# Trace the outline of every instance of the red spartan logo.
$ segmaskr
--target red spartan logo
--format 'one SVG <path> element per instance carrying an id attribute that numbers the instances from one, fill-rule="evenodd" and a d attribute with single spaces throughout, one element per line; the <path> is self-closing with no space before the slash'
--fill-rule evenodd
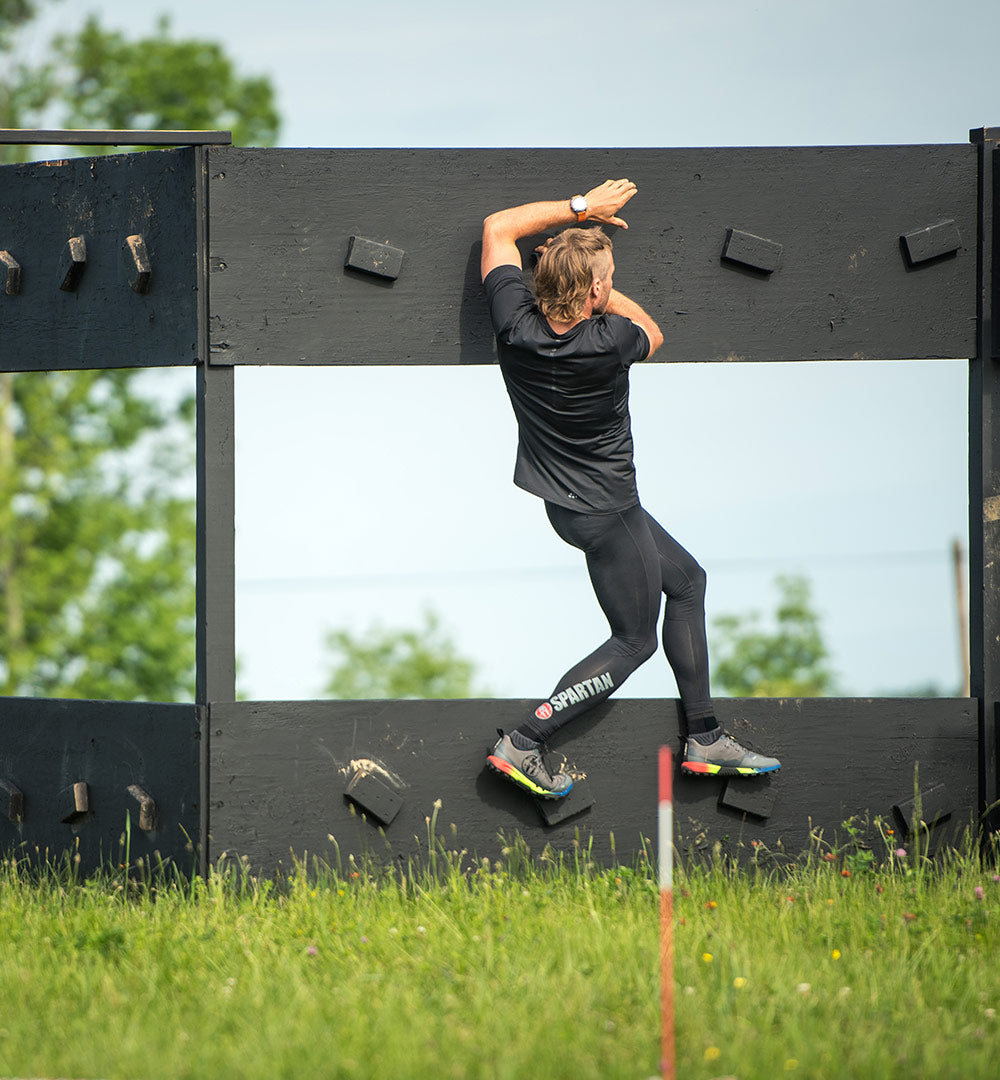
<path id="1" fill-rule="evenodd" d="M 535 716 L 541 720 L 546 720 L 550 719 L 553 713 L 552 706 L 547 702 L 543 702 L 535 711 Z"/>

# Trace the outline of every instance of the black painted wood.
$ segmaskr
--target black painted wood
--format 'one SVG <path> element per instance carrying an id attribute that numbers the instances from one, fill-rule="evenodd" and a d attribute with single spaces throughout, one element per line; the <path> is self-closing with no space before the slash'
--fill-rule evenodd
<path id="1" fill-rule="evenodd" d="M 18 295 L 0 295 L 0 368 L 7 371 L 180 365 L 197 360 L 195 150 L 185 149 L 0 167 L 0 245 L 22 266 Z M 129 236 L 141 236 L 153 271 L 145 293 L 130 288 L 137 274 L 126 243 Z M 73 290 L 65 290 L 67 244 L 73 238 L 83 239 L 87 255 L 86 269 Z"/>
<path id="2" fill-rule="evenodd" d="M 212 860 L 224 852 L 248 856 L 253 866 L 268 872 L 290 864 L 292 852 L 332 861 L 368 853 L 387 861 L 425 857 L 428 849 L 428 819 L 436 816 L 436 836 L 449 849 L 492 858 L 519 832 L 536 856 L 547 846 L 571 854 L 581 842 L 602 862 L 630 861 L 656 841 L 656 757 L 662 741 L 678 745 L 678 707 L 674 701 L 624 700 L 608 702 L 560 733 L 552 751 L 584 778 L 591 805 L 554 825 L 547 825 L 532 799 L 483 766 L 497 727 L 511 728 L 532 704 L 518 701 L 374 702 L 245 702 L 211 705 L 210 831 Z M 718 701 L 719 714 L 730 731 L 781 757 L 783 769 L 768 782 L 771 796 L 766 818 L 719 805 L 728 783 L 720 779 L 675 777 L 674 810 L 677 844 L 682 852 L 721 849 L 737 856 L 752 853 L 751 840 L 760 840 L 772 851 L 795 854 L 810 845 L 810 830 L 820 830 L 830 839 L 846 818 L 880 815 L 891 825 L 892 807 L 913 797 L 915 772 L 922 787 L 943 786 L 954 809 L 949 838 L 975 814 L 977 737 L 974 703 L 968 700 L 747 700 Z M 382 829 L 353 812 L 344 788 L 361 766 L 398 791 L 404 801 L 390 826 Z"/>
<path id="3" fill-rule="evenodd" d="M 983 807 L 995 804 L 1000 797 L 1000 736 L 997 729 L 1000 715 L 1000 599 L 1000 425 L 997 414 L 1000 403 L 1000 179 L 1000 127 L 971 131 L 970 136 L 978 155 L 979 193 L 977 307 L 977 344 L 969 375 L 970 473 L 969 477 L 970 621 L 970 666 L 972 694 L 980 701 L 980 725 L 982 745 L 979 770 L 980 797 Z M 994 820 L 1000 823 L 1000 813 L 994 812 Z"/>
<path id="4" fill-rule="evenodd" d="M 8 813 L 0 813 L 0 852 L 34 860 L 79 854 L 81 873 L 105 864 L 122 862 L 120 841 L 128 812 L 131 823 L 130 858 L 155 859 L 155 854 L 174 861 L 185 875 L 197 868 L 195 848 L 200 838 L 199 756 L 201 737 L 197 713 L 193 705 L 5 698 L 0 721 L 0 781 L 23 793 L 22 821 L 11 821 Z M 141 801 L 130 788 L 139 788 L 156 802 L 155 829 L 147 831 L 140 829 Z M 86 784 L 86 810 L 73 793 L 76 784 Z"/>
<path id="5" fill-rule="evenodd" d="M 196 699 L 201 705 L 213 700 L 227 701 L 235 698 L 235 394 L 233 369 L 200 364 L 197 373 L 197 469 L 198 477 L 196 518 L 197 540 L 196 565 Z"/>
<path id="6" fill-rule="evenodd" d="M 623 213 L 631 229 L 616 232 L 616 285 L 649 308 L 667 337 L 655 360 L 680 361 L 967 357 L 975 350 L 976 154 L 972 146 L 652 150 L 286 150 L 210 149 L 213 360 L 220 363 L 293 364 L 424 364 L 493 362 L 493 347 L 478 274 L 483 216 L 505 205 L 572 194 L 588 182 L 625 174 L 638 182 L 640 192 Z M 964 245 L 953 258 L 910 267 L 900 244 L 901 235 L 948 217 L 955 221 Z M 350 236 L 359 235 L 406 250 L 399 280 L 383 282 L 343 269 Z M 781 265 L 769 276 L 720 258 L 728 231 L 732 228 L 781 243 Z"/>
<path id="7" fill-rule="evenodd" d="M 161 130 L 139 129 L 0 129 L 0 144 L 68 146 L 72 145 L 93 146 L 103 145 L 124 146 L 167 146 L 230 145 L 232 140 L 230 130 Z"/>

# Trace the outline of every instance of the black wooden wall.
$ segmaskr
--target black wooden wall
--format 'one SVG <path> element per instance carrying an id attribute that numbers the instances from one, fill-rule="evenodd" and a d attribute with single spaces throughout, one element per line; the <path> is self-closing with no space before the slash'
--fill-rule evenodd
<path id="1" fill-rule="evenodd" d="M 641 189 L 626 211 L 631 230 L 616 233 L 616 283 L 656 314 L 669 343 L 656 357 L 671 362 L 946 357 L 970 358 L 970 519 L 973 698 L 941 701 L 722 701 L 718 712 L 734 731 L 783 758 L 783 772 L 763 781 L 681 780 L 676 789 L 677 837 L 682 847 L 743 849 L 750 838 L 798 851 L 816 828 L 830 835 L 848 816 L 907 816 L 916 774 L 936 837 L 951 836 L 997 796 L 1000 606 L 1000 450 L 996 428 L 998 351 L 994 329 L 997 130 L 989 129 L 951 146 L 660 150 L 254 150 L 200 147 L 0 168 L 0 369 L 10 370 L 196 363 L 198 372 L 198 685 L 196 706 L 6 700 L 0 736 L 0 845 L 56 850 L 79 844 L 86 861 L 106 857 L 126 813 L 138 820 L 137 787 L 157 804 L 157 827 L 136 841 L 184 863 L 194 827 L 205 864 L 225 850 L 248 855 L 262 869 L 288 862 L 292 851 L 330 856 L 332 833 L 344 852 L 371 850 L 398 859 L 426 851 L 426 819 L 440 799 L 439 833 L 448 845 L 491 856 L 514 830 L 536 851 L 591 842 L 598 858 L 635 855 L 655 825 L 654 761 L 660 743 L 677 741 L 676 702 L 614 700 L 560 734 L 557 749 L 583 777 L 570 799 L 545 810 L 481 769 L 494 727 L 516 723 L 524 702 L 234 702 L 233 368 L 241 364 L 489 364 L 494 356 L 478 275 L 480 224 L 487 212 L 515 202 L 570 194 L 608 176 L 629 175 Z M 74 266 L 71 239 L 85 239 L 86 263 Z M 86 810 L 64 805 L 85 784 Z"/>
<path id="2" fill-rule="evenodd" d="M 416 364 L 489 363 L 494 354 L 479 278 L 481 219 L 493 210 L 535 199 L 551 199 L 611 176 L 634 178 L 640 191 L 623 213 L 631 228 L 615 232 L 617 286 L 656 313 L 668 345 L 655 359 L 679 361 L 964 357 L 975 355 L 977 162 L 975 146 L 570 151 L 214 150 L 210 156 L 212 356 L 224 364 Z M 392 280 L 344 266 L 352 235 L 403 250 L 398 277 Z M 902 237 L 934 227 L 929 236 L 914 262 Z M 730 229 L 781 246 L 747 243 L 726 246 Z M 526 267 L 534 243 L 524 243 Z"/>

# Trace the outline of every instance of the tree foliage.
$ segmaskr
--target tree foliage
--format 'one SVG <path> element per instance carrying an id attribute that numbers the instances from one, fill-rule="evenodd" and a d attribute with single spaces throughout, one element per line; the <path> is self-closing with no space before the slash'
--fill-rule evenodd
<path id="1" fill-rule="evenodd" d="M 169 18 L 162 16 L 153 35 L 136 41 L 128 40 L 121 32 L 104 30 L 95 16 L 90 16 L 78 34 L 55 39 L 56 69 L 66 74 L 56 81 L 66 126 L 83 128 L 212 129 L 231 129 L 236 145 L 269 146 L 277 137 L 279 122 L 272 85 L 266 77 L 238 75 L 234 64 L 219 43 L 200 40 L 176 40 L 171 37 Z"/>
<path id="2" fill-rule="evenodd" d="M 327 638 L 327 645 L 332 655 L 331 672 L 324 691 L 327 696 L 346 700 L 369 699 L 455 699 L 486 696 L 486 691 L 474 688 L 475 664 L 460 655 L 454 643 L 443 629 L 437 615 L 426 610 L 422 627 L 414 629 L 395 629 L 375 625 L 359 636 L 343 630 L 331 631 Z"/>
<path id="3" fill-rule="evenodd" d="M 836 678 L 828 663 L 829 653 L 821 632 L 819 616 L 812 606 L 810 585 L 806 578 L 798 576 L 778 576 L 776 585 L 780 595 L 771 628 L 764 628 L 759 612 L 742 615 L 724 615 L 713 620 L 713 680 L 724 694 L 735 697 L 820 697 L 836 693 Z"/>
<path id="4" fill-rule="evenodd" d="M 19 45 L 19 34 L 40 11 L 40 0 L 0 0 L 0 126 L 10 128 L 56 125 L 68 128 L 211 129 L 231 129 L 236 145 L 269 146 L 277 139 L 280 119 L 271 82 L 264 76 L 242 76 L 221 45 L 210 40 L 173 38 L 168 17 L 161 17 L 153 34 L 133 41 L 118 31 L 105 29 L 96 16 L 90 16 L 78 32 L 56 36 L 43 59 L 27 59 Z M 0 146 L 0 163 L 24 160 L 26 154 L 23 147 Z M 80 148 L 89 153 L 108 151 L 103 148 Z"/>
<path id="5" fill-rule="evenodd" d="M 147 700 L 191 699 L 194 692 L 195 547 L 194 502 L 190 493 L 193 464 L 193 393 L 171 398 L 150 391 L 148 373 L 134 370 L 0 374 L 0 694 Z M 44 59 L 26 59 L 18 38 L 42 7 L 42 0 L 0 0 L 0 127 L 40 126 L 43 115 L 66 127 L 232 128 L 236 142 L 264 144 L 275 139 L 279 122 L 267 79 L 240 77 L 221 46 L 208 41 L 174 41 L 163 19 L 153 36 L 133 42 L 90 18 L 77 35 L 60 35 Z M 22 160 L 25 148 L 0 147 L 0 161 Z"/>
<path id="6" fill-rule="evenodd" d="M 179 494 L 178 475 L 193 463 L 169 449 L 180 424 L 188 446 L 192 398 L 171 406 L 136 391 L 133 371 L 0 374 L 0 581 L 3 605 L 0 623 L 0 692 L 5 694 L 124 699 L 188 699 L 193 691 L 194 555 L 194 516 L 192 500 Z M 130 475 L 141 464 L 140 478 Z"/>

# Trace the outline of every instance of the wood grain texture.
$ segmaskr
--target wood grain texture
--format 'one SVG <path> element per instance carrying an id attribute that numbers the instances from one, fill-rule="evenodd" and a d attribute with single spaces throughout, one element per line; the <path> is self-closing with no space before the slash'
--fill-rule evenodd
<path id="1" fill-rule="evenodd" d="M 4 370 L 41 370 L 181 365 L 198 359 L 196 302 L 198 297 L 194 149 L 186 149 L 0 167 L 0 248 L 8 249 L 21 265 L 21 289 L 17 296 L 0 295 L 0 366 Z M 123 253 L 129 236 L 141 236 L 152 271 L 145 294 L 130 287 L 137 274 L 134 262 Z M 78 237 L 86 246 L 86 268 L 74 289 L 65 290 L 67 242 Z"/>
<path id="2" fill-rule="evenodd" d="M 109 861 L 120 862 L 120 843 L 127 811 L 131 816 L 131 857 L 148 859 L 155 852 L 175 861 L 184 874 L 194 870 L 196 855 L 188 849 L 189 839 L 197 844 L 200 833 L 199 751 L 201 743 L 198 719 L 194 705 L 6 698 L 0 728 L 0 779 L 23 793 L 21 822 L 0 814 L 0 851 L 22 857 L 60 859 L 64 853 L 81 855 L 80 872 L 90 871 Z M 135 788 L 156 802 L 155 820 L 136 803 Z"/>
<path id="3" fill-rule="evenodd" d="M 969 357 L 975 350 L 976 153 L 970 145 L 877 147 L 638 150 L 259 150 L 219 148 L 208 150 L 211 216 L 211 333 L 214 362 L 270 364 L 488 364 L 495 358 L 479 274 L 481 219 L 495 209 L 531 200 L 556 198 L 609 176 L 627 176 L 639 183 L 639 194 L 627 207 L 628 232 L 616 230 L 616 286 L 651 310 L 668 342 L 656 361 L 792 360 L 945 357 Z M 384 283 L 343 269 L 350 236 L 359 235 L 406 250 L 399 280 Z M 900 237 L 944 218 L 954 220 L 962 244 L 955 257 L 909 266 Z M 728 229 L 735 229 L 782 244 L 781 266 L 768 276 L 722 259 Z M 534 244 L 522 245 L 525 267 Z"/>
<path id="4" fill-rule="evenodd" d="M 335 859 L 334 835 L 342 858 L 367 852 L 389 861 L 427 854 L 427 822 L 438 799 L 437 836 L 448 848 L 494 858 L 514 833 L 521 833 L 537 855 L 546 845 L 571 854 L 578 842 L 591 846 L 595 858 L 608 863 L 614 853 L 628 864 L 656 834 L 658 752 L 663 742 L 678 746 L 678 706 L 674 701 L 624 700 L 606 703 L 559 733 L 552 752 L 586 780 L 590 808 L 548 827 L 531 798 L 483 766 L 497 727 L 514 727 L 533 702 L 477 701 L 424 702 L 246 702 L 211 705 L 210 856 L 214 860 L 223 850 L 248 856 L 254 865 L 269 872 L 290 864 L 290 852 Z M 791 855 L 806 848 L 813 828 L 832 834 L 848 817 L 880 814 L 889 820 L 893 805 L 913 796 L 915 769 L 922 787 L 943 784 L 955 805 L 954 827 L 967 824 L 975 813 L 977 741 L 974 701 L 966 700 L 752 700 L 719 700 L 719 716 L 730 731 L 783 760 L 782 770 L 769 781 L 772 796 L 766 820 L 719 806 L 726 780 L 675 776 L 674 815 L 679 850 L 708 852 L 714 844 L 737 856 L 750 854 L 752 838 Z M 359 763 L 399 791 L 404 803 L 390 826 L 382 831 L 352 811 L 344 790 Z"/>

